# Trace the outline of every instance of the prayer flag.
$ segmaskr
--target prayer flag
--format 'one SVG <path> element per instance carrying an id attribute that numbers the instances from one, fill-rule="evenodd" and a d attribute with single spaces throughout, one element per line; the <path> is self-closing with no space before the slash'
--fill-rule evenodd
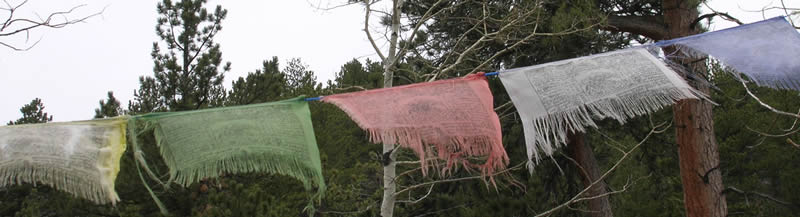
<path id="1" fill-rule="evenodd" d="M 663 47 L 677 45 L 695 56 L 702 54 L 710 55 L 737 71 L 746 75 L 758 85 L 774 88 L 782 88 L 800 90 L 800 61 L 796 58 L 800 57 L 800 35 L 790 23 L 783 17 L 777 17 L 771 19 L 717 31 L 694 35 L 656 43 L 656 45 Z"/>
<path id="2" fill-rule="evenodd" d="M 140 122 L 153 129 L 157 144 L 170 171 L 170 179 L 181 185 L 186 186 L 205 178 L 216 177 L 229 173 L 267 172 L 286 175 L 300 180 L 308 191 L 317 186 L 317 199 L 321 198 L 325 188 L 319 153 L 310 117 L 309 105 L 299 97 L 281 101 L 249 105 L 180 112 L 153 113 L 135 117 L 133 121 Z"/>
<path id="3" fill-rule="evenodd" d="M 541 153 L 550 156 L 558 146 L 566 142 L 567 131 L 585 132 L 584 126 L 597 127 L 593 119 L 612 118 L 622 123 L 628 118 L 649 113 L 671 104 L 680 99 L 695 98 L 694 90 L 672 70 L 645 49 L 639 48 L 605 53 L 533 66 L 507 70 L 500 73 L 500 77 L 522 120 L 529 160 L 528 166 L 531 170 L 535 161 L 539 162 Z"/>
<path id="4" fill-rule="evenodd" d="M 363 129 L 369 132 L 370 140 L 375 143 L 396 144 L 403 147 L 412 149 L 420 159 L 423 169 L 423 174 L 427 173 L 427 157 L 437 157 L 448 162 L 443 169 L 443 174 L 459 163 L 465 166 L 474 166 L 466 158 L 471 157 L 486 157 L 486 162 L 479 166 L 484 175 L 491 175 L 497 170 L 505 168 L 509 161 L 502 143 L 499 119 L 493 108 L 493 98 L 483 73 L 469 75 L 463 78 L 452 79 L 387 88 L 333 95 L 324 97 L 322 101 L 334 104 L 344 111 Z"/>
<path id="5" fill-rule="evenodd" d="M 0 127 L 0 187 L 16 184 L 27 183 L 42 183 L 71 194 L 75 196 L 84 198 L 99 204 L 115 203 L 120 200 L 114 188 L 116 177 L 119 171 L 120 159 L 126 148 L 125 126 L 127 122 L 126 116 L 117 118 L 70 122 L 37 124 L 31 124 L 4 126 Z"/>

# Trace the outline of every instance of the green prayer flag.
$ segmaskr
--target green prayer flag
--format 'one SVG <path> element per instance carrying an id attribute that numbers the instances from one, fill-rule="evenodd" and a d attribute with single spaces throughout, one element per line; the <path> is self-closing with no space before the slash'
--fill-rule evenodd
<path id="1" fill-rule="evenodd" d="M 286 175 L 300 180 L 308 191 L 317 186 L 316 198 L 320 200 L 325 189 L 319 153 L 313 130 L 308 103 L 299 97 L 282 101 L 249 105 L 180 112 L 154 113 L 135 117 L 134 119 L 153 129 L 157 144 L 169 170 L 171 180 L 183 186 L 187 186 L 204 178 L 217 177 L 227 173 L 267 172 Z"/>

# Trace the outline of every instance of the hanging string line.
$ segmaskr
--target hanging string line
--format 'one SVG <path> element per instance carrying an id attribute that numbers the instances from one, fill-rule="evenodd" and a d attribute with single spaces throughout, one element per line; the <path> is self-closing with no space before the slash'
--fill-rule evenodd
<path id="1" fill-rule="evenodd" d="M 316 101 L 320 100 L 325 96 L 318 96 L 320 97 L 315 97 L 305 98 L 304 101 Z M 499 74 L 499 72 L 487 72 L 489 73 L 485 73 L 484 76 L 494 76 Z"/>

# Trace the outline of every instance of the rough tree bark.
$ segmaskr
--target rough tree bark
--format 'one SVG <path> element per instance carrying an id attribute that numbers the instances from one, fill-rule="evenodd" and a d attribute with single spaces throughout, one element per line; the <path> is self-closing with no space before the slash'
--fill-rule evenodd
<path id="1" fill-rule="evenodd" d="M 593 182 L 601 177 L 601 173 L 596 159 L 590 145 L 586 143 L 584 134 L 580 133 L 569 133 L 568 138 L 569 156 L 575 160 L 582 178 L 582 182 L 584 186 L 590 186 Z M 613 216 L 613 214 L 608 196 L 604 196 L 592 200 L 588 200 L 588 204 L 589 216 L 594 217 L 608 217 Z M 593 197 L 598 195 L 607 194 L 605 181 L 596 184 L 588 191 L 586 197 Z"/>
<path id="2" fill-rule="evenodd" d="M 718 145 L 715 138 L 712 111 L 712 106 L 709 102 L 698 100 L 682 100 L 672 107 L 676 130 L 676 141 L 678 145 L 680 170 L 684 193 L 684 203 L 687 217 L 721 217 L 727 215 L 727 205 L 725 197 L 721 192 L 724 188 L 719 167 L 719 158 Z M 692 3 L 697 1 L 677 0 L 662 0 L 663 17 L 621 17 L 609 16 L 607 30 L 629 32 L 642 35 L 655 40 L 671 39 L 696 34 L 697 32 L 689 27 L 698 16 L 697 5 Z M 694 86 L 700 91 L 709 94 L 708 87 Z"/>
<path id="3" fill-rule="evenodd" d="M 712 106 L 710 102 L 699 100 L 682 100 L 673 106 L 673 113 L 676 129 L 676 142 L 678 146 L 680 170 L 684 193 L 684 204 L 687 216 L 692 217 L 722 217 L 727 216 L 727 205 L 725 197 L 722 193 L 723 188 L 721 172 L 719 168 L 719 155 L 718 146 L 714 132 L 714 126 L 712 112 Z M 662 4 L 664 13 L 664 19 L 669 32 L 668 39 L 697 34 L 690 27 L 691 23 L 698 17 L 698 11 L 694 8 L 690 8 L 689 2 L 684 0 L 664 0 Z M 695 85 L 695 88 L 709 95 L 709 89 L 701 85 Z"/>

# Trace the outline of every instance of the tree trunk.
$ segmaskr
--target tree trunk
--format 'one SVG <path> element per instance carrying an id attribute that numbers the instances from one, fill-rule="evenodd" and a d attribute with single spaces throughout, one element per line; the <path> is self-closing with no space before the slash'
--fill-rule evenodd
<path id="1" fill-rule="evenodd" d="M 383 177 L 383 183 L 384 189 L 381 207 L 381 217 L 392 217 L 396 198 L 395 191 L 396 193 L 396 159 L 395 144 L 383 144 L 383 168 L 384 172 Z M 389 52 L 385 59 L 383 60 L 384 70 L 384 84 L 383 88 L 388 88 L 393 86 L 393 74 L 397 60 L 397 49 L 398 39 L 400 28 L 400 16 L 403 0 L 393 0 L 392 17 L 392 21 Z"/>
<path id="2" fill-rule="evenodd" d="M 684 203 L 687 217 L 723 217 L 727 215 L 727 205 L 725 197 L 722 193 L 723 187 L 721 173 L 719 169 L 719 158 L 718 145 L 715 138 L 712 111 L 712 106 L 708 101 L 694 100 L 682 100 L 673 106 L 676 134 L 676 141 L 678 145 L 680 170 L 684 193 Z M 696 32 L 689 28 L 692 21 L 699 16 L 695 6 L 684 0 L 662 0 L 664 15 L 664 20 L 669 32 L 668 39 L 691 35 Z M 694 85 L 699 91 L 708 94 L 710 90 L 706 87 Z"/>
<path id="3" fill-rule="evenodd" d="M 584 134 L 580 133 L 570 133 L 568 136 L 569 145 L 568 143 L 570 157 L 572 157 L 577 163 L 578 168 L 582 178 L 582 182 L 584 186 L 588 186 L 596 180 L 600 178 L 601 174 L 599 166 L 590 145 L 586 143 Z M 607 196 L 602 196 L 588 201 L 589 216 L 594 217 L 608 217 L 613 216 L 611 205 Z M 601 181 L 591 188 L 587 193 L 586 197 L 593 197 L 599 195 L 606 194 L 607 187 L 605 181 Z"/>

